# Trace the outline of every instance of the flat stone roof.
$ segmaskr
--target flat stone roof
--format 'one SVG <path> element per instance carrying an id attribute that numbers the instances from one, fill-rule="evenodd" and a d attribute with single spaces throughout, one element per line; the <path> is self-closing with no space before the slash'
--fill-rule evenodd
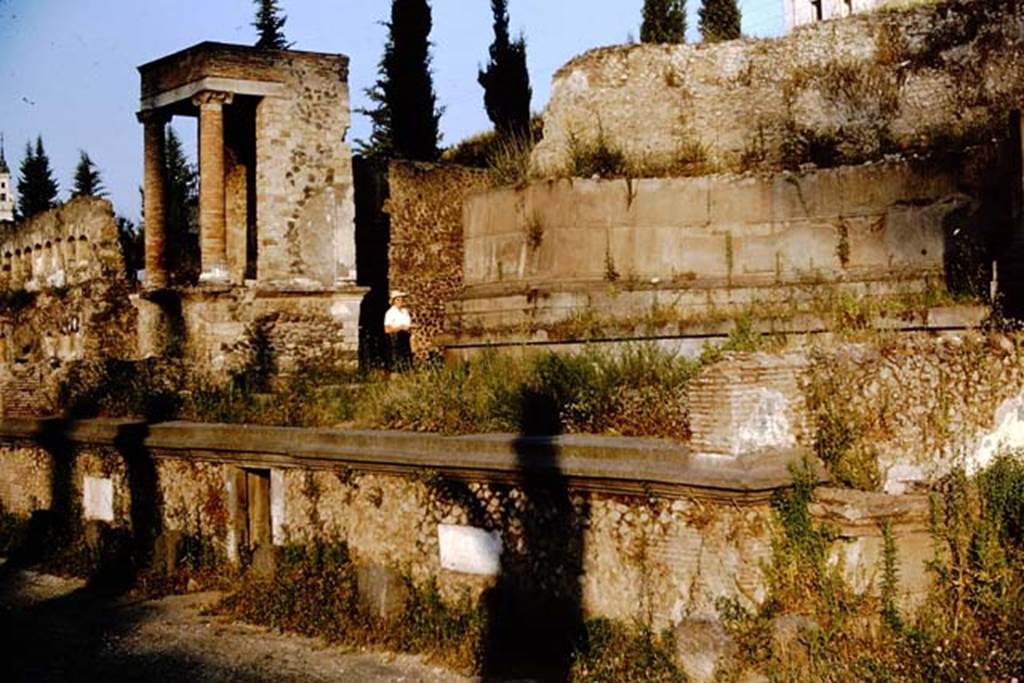
<path id="1" fill-rule="evenodd" d="M 346 55 L 289 50 L 270 50 L 249 46 L 206 41 L 144 64 L 138 67 L 141 78 L 141 111 L 158 108 L 189 98 L 200 90 L 218 90 L 245 95 L 273 96 L 281 94 L 282 71 L 290 61 L 299 60 L 319 62 L 336 69 L 340 80 L 347 81 L 349 59 Z"/>

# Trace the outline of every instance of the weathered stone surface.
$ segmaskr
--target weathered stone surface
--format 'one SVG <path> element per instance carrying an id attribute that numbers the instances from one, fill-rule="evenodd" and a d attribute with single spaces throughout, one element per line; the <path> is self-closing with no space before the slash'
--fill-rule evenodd
<path id="1" fill-rule="evenodd" d="M 598 48 L 573 59 L 555 74 L 551 98 L 545 112 L 544 138 L 532 154 L 533 172 L 546 177 L 565 173 L 574 149 L 603 140 L 607 146 L 621 150 L 638 175 L 692 158 L 696 149 L 713 168 L 777 167 L 811 161 L 821 164 L 879 159 L 897 149 L 912 150 L 948 147 L 950 141 L 978 142 L 1004 130 L 1007 111 L 1023 98 L 1024 31 L 1019 4 L 1002 0 L 947 0 L 896 11 L 870 13 L 806 26 L 782 38 L 680 46 L 638 45 Z"/>
<path id="2" fill-rule="evenodd" d="M 710 683 L 714 680 L 720 661 L 727 661 L 736 654 L 737 646 L 719 621 L 704 619 L 688 619 L 679 623 L 674 630 L 678 660 L 689 681 L 696 683 Z"/>
<path id="3" fill-rule="evenodd" d="M 387 622 L 399 617 L 405 608 L 409 594 L 408 586 L 400 573 L 390 568 L 372 562 L 358 565 L 356 575 L 360 601 L 367 613 L 377 619 Z"/>
<path id="4" fill-rule="evenodd" d="M 155 571 L 162 572 L 166 577 L 174 574 L 177 568 L 183 535 L 180 529 L 168 529 L 161 532 L 154 541 L 152 566 Z"/>
<path id="5" fill-rule="evenodd" d="M 965 220 L 961 239 L 985 241 L 995 235 L 986 216 L 998 206 L 989 170 L 998 166 L 995 148 L 981 148 L 965 153 L 965 166 L 936 164 L 926 168 L 905 160 L 794 173 L 780 172 L 761 176 L 719 175 L 696 178 L 546 180 L 520 187 L 486 190 L 472 194 L 464 201 L 463 293 L 449 306 L 448 327 L 462 344 L 504 340 L 528 341 L 538 334 L 573 339 L 573 321 L 588 317 L 612 324 L 642 327 L 648 318 L 687 320 L 757 312 L 761 308 L 791 309 L 838 296 L 880 297 L 925 291 L 942 279 L 954 286 L 953 270 L 962 267 L 979 273 L 991 263 L 969 265 L 950 233 L 951 220 Z M 617 329 L 603 333 L 630 337 L 627 331 Z"/>
<path id="6" fill-rule="evenodd" d="M 257 547 L 253 553 L 251 562 L 248 568 L 248 573 L 260 580 L 272 580 L 276 573 L 277 559 L 277 550 L 272 544 L 264 543 Z"/>

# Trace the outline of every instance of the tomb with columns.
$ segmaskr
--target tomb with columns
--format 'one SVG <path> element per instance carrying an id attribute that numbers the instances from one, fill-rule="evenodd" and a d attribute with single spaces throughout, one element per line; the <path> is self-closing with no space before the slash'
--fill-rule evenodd
<path id="1" fill-rule="evenodd" d="M 251 353 L 257 329 L 260 344 L 269 345 L 282 372 L 308 360 L 344 363 L 357 352 L 359 307 L 366 290 L 356 285 L 354 213 L 351 150 L 344 140 L 349 127 L 348 59 L 345 55 L 257 49 L 253 47 L 204 42 L 141 66 L 140 120 L 144 133 L 144 289 L 138 298 L 140 355 L 158 355 L 179 349 L 214 372 L 235 369 Z M 199 196 L 199 273 L 194 278 L 173 269 L 182 248 L 179 226 L 169 225 L 164 174 L 166 126 L 173 116 L 198 118 Z"/>

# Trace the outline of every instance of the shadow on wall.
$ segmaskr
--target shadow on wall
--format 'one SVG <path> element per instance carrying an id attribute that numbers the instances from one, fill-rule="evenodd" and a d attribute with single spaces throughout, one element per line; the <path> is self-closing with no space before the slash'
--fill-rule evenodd
<path id="1" fill-rule="evenodd" d="M 584 532 L 590 512 L 583 497 L 574 501 L 559 463 L 557 436 L 561 432 L 558 411 L 551 398 L 527 391 L 522 397 L 520 434 L 515 442 L 520 500 L 504 493 L 497 520 L 465 482 L 446 479 L 444 495 L 467 511 L 469 524 L 490 530 L 501 527 L 505 531 L 499 576 L 481 598 L 486 624 L 482 647 L 481 672 L 483 680 L 512 678 L 551 681 L 569 680 L 574 650 L 578 652 L 584 632 L 580 578 L 583 572 Z"/>
<path id="2" fill-rule="evenodd" d="M 993 245 L 998 267 L 999 292 L 1004 313 L 1008 316 L 1019 320 L 1024 318 L 1024 231 L 1024 159 L 1024 142 L 1022 138 L 1022 113 L 1018 110 L 1012 112 L 1009 118 L 1009 130 L 1008 141 L 1001 151 L 1007 158 L 1000 160 L 1005 172 L 995 186 L 1007 193 L 1000 206 L 1005 210 L 1001 218 L 1007 223 L 999 238 Z"/>
<path id="3" fill-rule="evenodd" d="M 385 367 L 387 362 L 387 345 L 383 327 L 383 318 L 388 307 L 389 271 L 390 218 L 384 211 L 384 204 L 389 196 L 388 165 L 386 161 L 355 156 L 353 160 L 353 170 L 355 199 L 356 249 L 358 285 L 370 288 L 361 304 L 359 320 L 359 365 L 364 368 Z"/>
<path id="4" fill-rule="evenodd" d="M 35 438 L 51 459 L 51 504 L 49 510 L 36 510 L 30 518 L 26 544 L 11 557 L 11 566 L 18 567 L 43 563 L 44 568 L 91 576 L 91 584 L 116 592 L 126 591 L 134 585 L 140 573 L 151 562 L 155 540 L 162 530 L 161 499 L 157 470 L 151 454 L 143 443 L 150 429 L 147 424 L 127 424 L 119 426 L 114 440 L 116 453 L 103 457 L 119 457 L 123 462 L 130 503 L 126 522 L 114 526 L 104 521 L 84 520 L 82 500 L 83 481 L 79 481 L 76 465 L 79 454 L 69 435 L 70 422 L 64 419 L 44 420 Z"/>

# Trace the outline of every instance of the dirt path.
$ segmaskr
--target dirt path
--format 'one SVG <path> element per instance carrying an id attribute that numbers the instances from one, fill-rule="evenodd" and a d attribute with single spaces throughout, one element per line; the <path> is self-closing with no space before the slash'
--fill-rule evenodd
<path id="1" fill-rule="evenodd" d="M 472 680 L 426 664 L 414 657 L 373 652 L 353 652 L 312 639 L 273 633 L 261 628 L 235 623 L 225 618 L 202 615 L 203 608 L 220 598 L 216 593 L 201 593 L 139 601 L 103 594 L 84 586 L 84 582 L 0 567 L 0 641 L 4 653 L 1 677 L 6 681 L 104 680 L 109 681 L 315 681 L 465 683 Z"/>

